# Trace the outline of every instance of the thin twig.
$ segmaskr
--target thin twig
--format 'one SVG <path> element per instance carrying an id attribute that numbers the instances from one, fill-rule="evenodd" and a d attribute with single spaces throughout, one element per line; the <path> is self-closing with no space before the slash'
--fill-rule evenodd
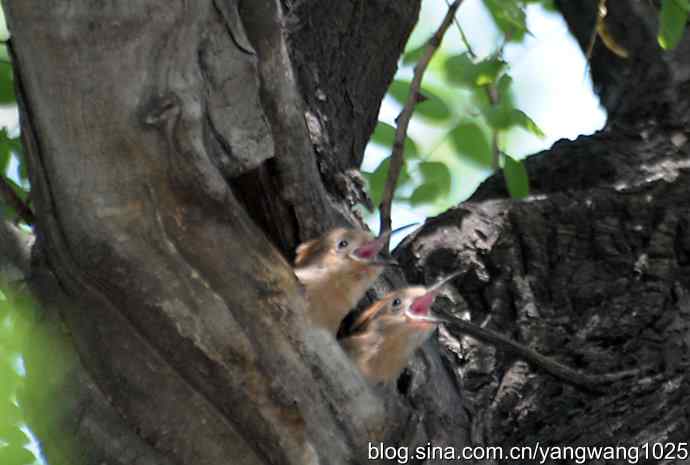
<path id="1" fill-rule="evenodd" d="M 26 223 L 30 225 L 34 224 L 35 218 L 32 211 L 23 201 L 9 184 L 4 177 L 0 176 L 0 195 L 7 204 L 16 211 L 19 217 Z"/>
<path id="2" fill-rule="evenodd" d="M 456 16 L 454 14 L 454 23 L 461 37 L 461 39 L 471 57 L 475 59 L 479 57 L 478 56 L 473 49 L 469 41 Z M 446 4 L 450 9 L 451 5 L 450 0 L 446 0 Z"/>
<path id="3" fill-rule="evenodd" d="M 498 171 L 500 162 L 499 133 L 499 130 L 494 128 L 492 132 L 492 167 L 493 171 Z M 500 99 L 504 96 L 499 95 L 497 87 L 494 83 L 492 83 L 485 86 L 485 91 L 488 99 L 491 106 L 495 107 L 500 103 Z M 508 37 L 507 35 L 504 41 L 496 53 L 497 58 L 503 56 L 503 51 L 508 41 Z"/>
<path id="4" fill-rule="evenodd" d="M 421 100 L 420 89 L 424 73 L 435 52 L 439 47 L 446 32 L 452 22 L 456 12 L 463 0 L 455 0 L 449 7 L 447 13 L 438 29 L 429 40 L 423 53 L 414 69 L 414 75 L 410 87 L 410 91 L 406 102 L 401 112 L 396 119 L 397 126 L 394 140 L 392 153 L 390 158 L 388 174 L 380 207 L 380 231 L 391 230 L 391 207 L 396 187 L 404 161 L 404 143 L 407 136 L 408 126 L 416 105 Z"/>
<path id="5" fill-rule="evenodd" d="M 596 18 L 594 27 L 592 31 L 586 52 L 585 56 L 588 64 L 591 60 L 593 49 L 595 45 L 599 29 L 604 17 L 606 14 L 606 0 L 599 0 L 596 13 Z"/>
<path id="6" fill-rule="evenodd" d="M 498 138 L 499 131 L 495 128 L 492 132 L 492 144 L 491 148 L 492 152 L 492 168 L 495 172 L 499 167 L 500 155 L 500 151 L 499 147 Z M 500 96 L 498 94 L 497 87 L 493 84 L 489 84 L 491 85 L 486 86 L 486 94 L 492 107 L 498 105 Z"/>
<path id="7" fill-rule="evenodd" d="M 491 148 L 492 152 L 492 168 L 495 172 L 499 168 L 500 160 L 500 151 L 498 137 L 498 131 L 494 130 L 492 133 L 492 144 Z M 478 59 L 478 56 L 473 49 L 466 35 L 457 18 L 455 18 L 455 25 L 461 37 L 461 39 L 470 56 L 474 59 Z M 501 96 L 498 93 L 496 86 L 494 84 L 490 84 L 484 87 L 490 104 L 494 106 L 498 104 Z M 508 37 L 506 37 L 501 46 L 496 53 L 498 56 L 502 55 L 504 49 L 508 41 Z M 447 5 L 450 0 L 446 0 Z"/>

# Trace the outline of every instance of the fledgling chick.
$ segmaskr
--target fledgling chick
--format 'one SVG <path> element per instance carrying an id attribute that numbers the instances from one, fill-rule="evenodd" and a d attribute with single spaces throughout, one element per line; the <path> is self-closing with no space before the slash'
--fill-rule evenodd
<path id="1" fill-rule="evenodd" d="M 364 311 L 355 322 L 353 326 L 354 333 L 341 341 L 342 346 L 368 381 L 372 383 L 386 383 L 397 378 L 417 348 L 421 346 L 443 320 L 432 315 L 430 307 L 444 284 L 458 275 L 453 274 L 430 288 L 418 287 L 410 287 L 391 292 Z"/>
<path id="2" fill-rule="evenodd" d="M 343 319 L 364 295 L 367 290 L 379 276 L 387 264 L 397 263 L 393 260 L 379 257 L 382 248 L 391 234 L 412 225 L 408 225 L 392 231 L 383 232 L 378 238 L 365 231 L 351 228 L 337 228 L 328 232 L 321 237 L 301 244 L 296 250 L 295 267 L 294 272 L 304 287 L 308 304 L 307 317 L 311 324 L 325 329 L 335 336 Z"/>

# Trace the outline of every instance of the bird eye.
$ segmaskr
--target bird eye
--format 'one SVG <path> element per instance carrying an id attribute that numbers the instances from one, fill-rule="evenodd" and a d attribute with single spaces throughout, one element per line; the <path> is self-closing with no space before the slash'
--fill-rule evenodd
<path id="1" fill-rule="evenodd" d="M 392 302 L 393 307 L 397 307 L 401 305 L 401 300 L 399 298 L 395 298 Z"/>
<path id="2" fill-rule="evenodd" d="M 349 244 L 350 243 L 346 240 L 341 240 L 338 244 L 338 248 L 341 249 L 346 248 Z"/>

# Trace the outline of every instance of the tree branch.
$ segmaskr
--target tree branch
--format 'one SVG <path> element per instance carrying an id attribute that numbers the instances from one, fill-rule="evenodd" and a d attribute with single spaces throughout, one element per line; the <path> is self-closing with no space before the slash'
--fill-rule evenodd
<path id="1" fill-rule="evenodd" d="M 440 45 L 445 34 L 454 19 L 462 0 L 456 0 L 450 6 L 439 28 L 429 40 L 423 53 L 414 70 L 414 75 L 410 87 L 408 98 L 401 112 L 396 119 L 397 125 L 393 146 L 393 150 L 390 159 L 388 174 L 380 207 L 380 231 L 391 229 L 391 207 L 397 182 L 404 162 L 404 143 L 410 121 L 416 105 L 420 100 L 420 92 L 423 76 L 434 54 Z"/>
<path id="2" fill-rule="evenodd" d="M 336 213 L 327 205 L 325 191 L 319 177 L 314 155 L 314 151 L 305 120 L 304 103 L 298 91 L 298 86 L 288 52 L 282 27 L 284 20 L 280 3 L 273 0 L 262 0 L 241 5 L 240 12 L 248 38 L 258 55 L 258 69 L 261 80 L 261 97 L 267 118 L 270 123 L 275 147 L 275 168 L 280 182 L 281 196 L 293 213 L 293 220 L 298 226 L 300 239 L 311 238 L 336 224 L 339 220 Z"/>
<path id="3" fill-rule="evenodd" d="M 31 246 L 33 242 L 33 235 L 23 231 L 18 227 L 8 221 L 0 221 L 0 266 L 7 264 L 11 265 L 21 272 L 21 279 L 27 276 L 30 270 L 30 264 Z"/>
<path id="4" fill-rule="evenodd" d="M 475 59 L 478 57 L 470 43 L 468 38 L 456 17 L 454 17 L 454 22 L 457 29 L 461 37 L 462 42 L 470 56 Z M 446 0 L 446 3 L 449 8 L 452 6 L 450 0 Z"/>
<path id="5" fill-rule="evenodd" d="M 0 194 L 7 204 L 16 211 L 20 218 L 27 224 L 32 225 L 35 221 L 35 217 L 32 211 L 17 194 L 4 177 L 0 176 Z"/>
<path id="6" fill-rule="evenodd" d="M 561 363 L 554 359 L 543 355 L 531 348 L 515 341 L 499 333 L 478 326 L 468 321 L 461 320 L 446 311 L 447 325 L 452 333 L 467 334 L 483 342 L 493 345 L 497 348 L 508 352 L 573 386 L 592 392 L 605 392 L 604 386 L 631 377 L 637 377 L 656 368 L 658 364 L 649 364 L 636 368 L 614 372 L 593 374 L 584 373 Z"/>

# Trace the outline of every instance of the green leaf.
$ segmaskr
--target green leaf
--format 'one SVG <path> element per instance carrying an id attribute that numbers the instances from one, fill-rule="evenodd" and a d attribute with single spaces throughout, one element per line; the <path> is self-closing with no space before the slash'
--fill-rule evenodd
<path id="1" fill-rule="evenodd" d="M 415 112 L 427 118 L 435 120 L 446 120 L 451 114 L 449 107 L 443 102 L 441 98 L 423 87 L 420 92 L 425 100 L 419 103 L 415 107 Z M 402 105 L 406 104 L 410 91 L 410 81 L 402 80 L 394 80 L 389 89 L 389 94 Z"/>
<path id="2" fill-rule="evenodd" d="M 3 441 L 9 444 L 14 444 L 18 446 L 22 446 L 29 443 L 29 439 L 25 433 L 21 430 L 19 426 L 15 425 L 8 425 L 3 422 L 0 425 L 0 441 Z"/>
<path id="3" fill-rule="evenodd" d="M 676 4 L 681 8 L 686 11 L 690 12 L 690 0 L 675 0 Z"/>
<path id="4" fill-rule="evenodd" d="M 409 201 L 412 206 L 419 206 L 419 205 L 432 203 L 434 201 L 443 194 L 440 186 L 436 184 L 432 183 L 426 183 L 417 187 L 412 194 Z"/>
<path id="5" fill-rule="evenodd" d="M 21 446 L 13 445 L 2 447 L 0 447 L 0 462 L 4 465 L 30 465 L 35 463 L 36 459 L 33 453 Z"/>
<path id="6" fill-rule="evenodd" d="M 29 192 L 22 187 L 20 186 L 10 178 L 5 176 L 4 179 L 5 182 L 10 185 L 15 192 L 22 201 L 26 201 L 28 196 Z"/>
<path id="7" fill-rule="evenodd" d="M 540 4 L 547 11 L 554 11 L 552 12 L 558 11 L 556 6 L 555 5 L 554 0 L 522 0 L 527 4 L 533 3 Z"/>
<path id="8" fill-rule="evenodd" d="M 396 79 L 390 84 L 388 91 L 391 96 L 399 103 L 404 106 L 407 101 L 410 90 L 410 81 Z"/>
<path id="9" fill-rule="evenodd" d="M 507 63 L 497 57 L 489 57 L 475 64 L 467 52 L 449 57 L 444 63 L 447 78 L 450 83 L 458 85 L 471 87 L 488 85 L 496 81 L 498 76 L 506 66 Z"/>
<path id="10" fill-rule="evenodd" d="M 504 167 L 503 169 L 508 191 L 513 199 L 521 199 L 527 197 L 529 193 L 529 184 L 527 172 L 522 161 L 516 160 L 506 154 L 504 157 Z"/>
<path id="11" fill-rule="evenodd" d="M 538 137 L 542 138 L 546 136 L 543 131 L 539 127 L 529 116 L 520 110 L 514 108 L 511 113 L 513 124 L 522 127 Z"/>
<path id="12" fill-rule="evenodd" d="M 14 208 L 7 203 L 3 200 L 0 200 L 0 217 L 13 221 L 17 220 L 18 214 Z M 10 186 L 22 201 L 26 202 L 28 197 L 29 192 L 17 184 L 10 178 L 4 175 L 0 175 L 3 176 L 4 182 Z"/>
<path id="13" fill-rule="evenodd" d="M 476 123 L 470 122 L 466 122 L 460 124 L 453 129 L 450 134 L 451 140 L 459 156 L 482 166 L 489 167 L 492 165 L 492 154 L 490 144 L 484 132 Z"/>
<path id="14" fill-rule="evenodd" d="M 503 74 L 498 81 L 496 88 L 500 99 L 504 100 L 508 99 L 512 97 L 511 93 L 512 87 L 512 77 L 508 74 Z"/>
<path id="15" fill-rule="evenodd" d="M 499 74 L 506 66 L 506 62 L 497 58 L 488 58 L 476 64 L 478 72 L 475 83 L 481 86 L 491 84 L 495 82 Z"/>
<path id="16" fill-rule="evenodd" d="M 8 405 L 14 405 L 9 403 L 16 393 L 16 388 L 18 384 L 18 379 L 19 377 L 13 367 L 3 364 L 0 374 L 0 378 L 2 381 L 2 386 L 0 386 L 0 403 L 4 402 Z M 0 404 L 0 412 L 3 412 L 3 409 L 7 407 Z M 4 420 L 0 420 L 0 423 L 4 423 Z"/>
<path id="17" fill-rule="evenodd" d="M 395 137 L 396 128 L 384 122 L 380 121 L 379 120 L 372 136 L 371 141 L 388 148 L 392 150 Z M 419 152 L 416 143 L 408 135 L 405 140 L 404 154 L 407 159 L 419 157 Z"/>
<path id="18" fill-rule="evenodd" d="M 425 43 L 420 46 L 404 53 L 402 61 L 405 65 L 416 63 L 425 51 L 427 44 Z"/>
<path id="19" fill-rule="evenodd" d="M 396 128 L 389 124 L 381 121 L 378 122 L 371 137 L 371 142 L 381 145 L 390 149 L 392 149 L 393 144 L 395 136 Z"/>
<path id="20" fill-rule="evenodd" d="M 489 11 L 496 25 L 503 33 L 509 41 L 521 41 L 524 37 L 525 33 L 529 32 L 526 25 L 526 15 L 524 10 L 520 3 L 516 0 L 483 0 L 485 5 Z"/>
<path id="21" fill-rule="evenodd" d="M 658 36 L 658 42 L 663 49 L 668 50 L 675 48 L 682 38 L 684 33 L 686 24 L 690 10 L 690 5 L 686 8 L 685 2 L 679 2 L 679 0 L 662 0 L 660 15 L 660 28 Z"/>
<path id="22" fill-rule="evenodd" d="M 513 113 L 514 108 L 508 103 L 500 100 L 499 104 L 482 107 L 482 112 L 491 127 L 497 130 L 504 130 L 514 126 Z"/>
<path id="23" fill-rule="evenodd" d="M 441 98 L 434 94 L 429 94 L 425 89 L 421 94 L 427 99 L 417 104 L 415 111 L 427 118 L 436 121 L 446 121 L 451 115 L 451 111 L 450 109 Z"/>
<path id="24" fill-rule="evenodd" d="M 11 157 L 11 153 L 14 147 L 13 140 L 9 138 L 6 128 L 2 128 L 0 131 L 0 173 L 4 173 L 7 174 L 7 171 Z"/>
<path id="25" fill-rule="evenodd" d="M 10 64 L 5 62 L 0 62 L 0 104 L 11 104 L 16 102 L 16 97 L 14 91 L 14 86 L 13 82 L 12 69 Z"/>
<path id="26" fill-rule="evenodd" d="M 476 78 L 476 66 L 467 52 L 461 54 L 448 57 L 444 62 L 444 66 L 447 78 L 450 83 L 460 85 L 473 86 Z"/>
<path id="27" fill-rule="evenodd" d="M 555 0 L 542 0 L 541 2 L 542 6 L 546 11 L 553 12 L 559 12 L 559 11 L 555 3 Z"/>
<path id="28" fill-rule="evenodd" d="M 4 400 L 0 404 L 0 417 L 4 425 L 18 425 L 22 420 L 23 416 L 21 410 L 14 403 L 8 402 Z"/>
<path id="29" fill-rule="evenodd" d="M 0 358 L 0 378 L 2 381 L 0 388 L 0 403 L 2 402 L 9 401 L 15 393 L 15 389 L 20 377 L 13 365 L 14 359 L 16 356 L 16 352 L 12 352 L 13 347 L 11 347 L 15 341 L 12 341 L 12 343 L 4 344 L 3 352 Z M 10 336 L 8 339 L 16 339 Z M 4 407 L 0 406 L 0 410 Z"/>
<path id="30" fill-rule="evenodd" d="M 451 184 L 451 174 L 447 165 L 441 162 L 435 161 L 426 161 L 418 164 L 417 166 L 424 180 L 424 184 L 433 184 L 439 187 L 440 193 L 446 195 L 450 192 Z"/>
<path id="31" fill-rule="evenodd" d="M 546 137 L 541 129 L 529 116 L 519 109 L 514 108 L 510 93 L 504 91 L 504 95 L 502 96 L 497 104 L 493 105 L 489 103 L 481 103 L 480 108 L 489 125 L 496 130 L 506 130 L 515 126 L 519 126 L 541 138 Z M 507 84 L 503 83 L 504 89 Z"/>
<path id="32" fill-rule="evenodd" d="M 369 194 L 374 205 L 378 206 L 381 202 L 386 181 L 388 176 L 390 157 L 388 157 L 381 162 L 374 172 L 370 173 L 367 177 L 369 185 Z M 410 177 L 405 163 L 403 163 L 396 188 L 409 181 Z"/>

